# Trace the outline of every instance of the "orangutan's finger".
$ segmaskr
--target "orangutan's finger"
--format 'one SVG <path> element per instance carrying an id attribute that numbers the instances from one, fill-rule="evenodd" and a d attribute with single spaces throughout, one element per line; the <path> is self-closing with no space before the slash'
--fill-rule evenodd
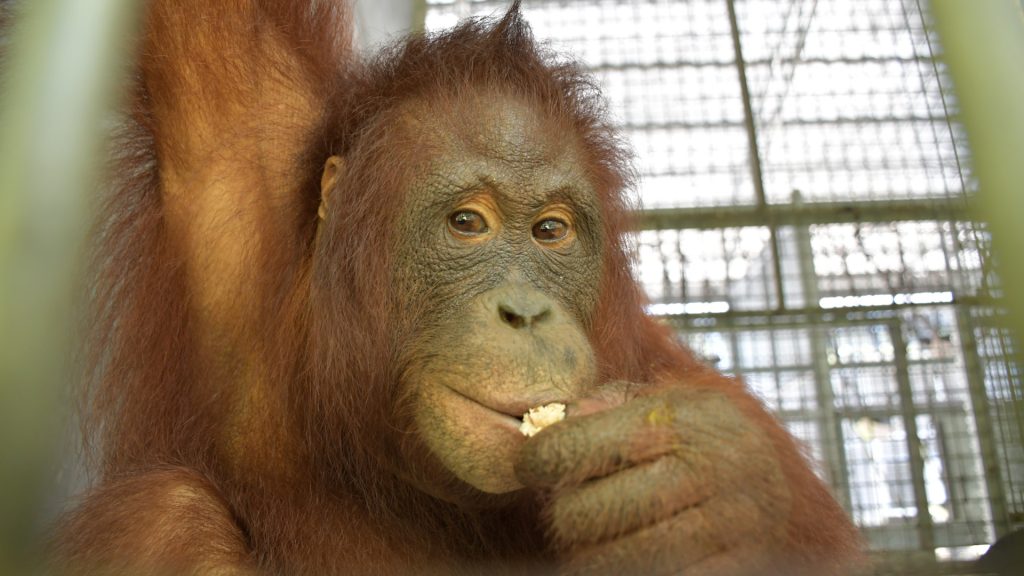
<path id="1" fill-rule="evenodd" d="M 726 555 L 739 548 L 748 540 L 756 539 L 757 523 L 727 525 L 719 520 L 723 517 L 734 518 L 743 514 L 744 502 L 728 500 L 712 500 L 686 509 L 667 520 L 604 543 L 571 552 L 565 567 L 566 574 L 686 574 L 717 556 Z"/>
<path id="2" fill-rule="evenodd" d="M 685 571 L 685 576 L 793 576 L 797 574 L 818 574 L 814 572 L 793 571 L 785 568 L 785 564 L 781 562 L 777 552 L 760 542 L 750 542 L 739 545 L 725 553 L 710 556 Z"/>
<path id="3" fill-rule="evenodd" d="M 620 406 L 634 397 L 642 387 L 638 384 L 626 381 L 619 380 L 605 383 L 588 396 L 569 403 L 567 409 L 567 417 L 578 417 L 600 412 Z"/>
<path id="4" fill-rule="evenodd" d="M 711 496 L 711 485 L 705 481 L 710 465 L 696 466 L 670 456 L 647 463 L 556 493 L 547 511 L 553 537 L 560 548 L 591 544 L 610 539 L 665 520 L 684 509 L 698 504 Z"/>
<path id="5" fill-rule="evenodd" d="M 529 441 L 524 446 L 515 468 L 517 476 L 524 485 L 534 487 L 552 487 L 599 477 L 642 462 L 650 461 L 667 454 L 679 447 L 679 439 L 675 428 L 676 412 L 672 405 L 656 397 L 637 398 L 622 406 L 582 417 L 567 419 Z"/>

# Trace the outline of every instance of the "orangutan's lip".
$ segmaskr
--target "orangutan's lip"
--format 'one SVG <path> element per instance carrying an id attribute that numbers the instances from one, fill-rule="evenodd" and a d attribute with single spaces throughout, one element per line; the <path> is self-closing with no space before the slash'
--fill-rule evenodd
<path id="1" fill-rule="evenodd" d="M 444 386 L 444 388 L 465 401 L 471 403 L 497 415 L 505 419 L 513 420 L 516 426 L 517 425 L 522 423 L 522 416 L 499 410 L 487 404 L 485 404 L 463 393 L 456 389 L 449 386 Z"/>
<path id="2" fill-rule="evenodd" d="M 497 406 L 482 402 L 450 386 L 444 385 L 448 390 L 468 401 L 478 405 L 488 410 L 503 416 L 509 417 L 521 423 L 524 415 L 532 408 L 556 402 L 568 403 L 563 399 L 554 398 L 548 399 L 535 399 L 511 401 L 506 403 L 504 401 Z"/>

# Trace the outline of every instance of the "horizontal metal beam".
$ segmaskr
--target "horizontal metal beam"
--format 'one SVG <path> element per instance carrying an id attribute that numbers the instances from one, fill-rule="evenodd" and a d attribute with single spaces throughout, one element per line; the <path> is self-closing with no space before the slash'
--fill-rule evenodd
<path id="1" fill-rule="evenodd" d="M 846 420 L 854 420 L 867 417 L 878 420 L 883 420 L 900 415 L 902 408 L 898 405 L 871 405 L 867 406 L 837 406 L 830 408 L 838 418 Z M 967 412 L 966 402 L 954 401 L 931 401 L 926 403 L 916 401 L 912 406 L 921 414 L 962 416 Z M 774 409 L 772 414 L 785 421 L 813 421 L 822 417 L 824 409 Z M 742 377 L 752 373 L 748 368 L 734 371 Z"/>
<path id="2" fill-rule="evenodd" d="M 823 117 L 815 118 L 788 118 L 772 131 L 777 133 L 781 128 L 804 127 L 830 127 L 845 125 L 910 124 L 927 122 L 945 125 L 952 117 L 936 115 L 885 115 L 883 116 Z M 618 126 L 623 130 L 631 132 L 649 132 L 657 130 L 673 131 L 745 129 L 746 123 L 741 119 L 734 120 L 697 121 L 672 121 L 650 122 L 624 121 Z"/>
<path id="3" fill-rule="evenodd" d="M 763 226 L 775 225 L 780 226 L 838 223 L 913 221 L 974 221 L 964 198 L 948 200 L 932 198 L 924 200 L 903 200 L 832 202 L 818 202 L 798 204 L 769 205 L 763 209 L 753 205 L 686 208 L 664 208 L 643 210 L 634 217 L 634 230 L 710 229 L 726 227 Z"/>
<path id="4" fill-rule="evenodd" d="M 733 310 L 717 314 L 668 315 L 656 317 L 675 329 L 684 329 L 690 332 L 714 331 L 729 328 L 750 330 L 818 325 L 840 326 L 847 325 L 880 324 L 901 311 L 924 308 L 949 307 L 970 310 L 978 308 L 1000 310 L 1005 309 L 1003 299 L 984 296 L 955 296 L 952 302 L 917 304 L 912 303 L 827 309 L 814 307 L 782 310 L 767 309 L 747 310 Z M 994 324 L 1002 324 L 997 316 Z"/>
<path id="5" fill-rule="evenodd" d="M 892 309 L 881 310 L 876 309 L 836 310 L 806 309 L 802 311 L 791 311 L 784 313 L 779 313 L 773 310 L 735 311 L 719 314 L 702 314 L 656 317 L 674 329 L 689 333 L 710 332 L 725 330 L 760 330 L 828 325 L 834 327 L 884 323 L 888 317 L 882 314 L 893 313 Z M 850 314 L 853 312 L 872 312 L 875 314 Z M 917 305 L 905 305 L 911 307 Z"/>
<path id="6" fill-rule="evenodd" d="M 914 57 L 914 56 L 885 55 L 881 56 L 841 57 L 833 58 L 813 57 L 766 59 L 747 60 L 747 66 L 752 67 L 785 64 L 789 65 L 798 64 L 846 65 L 877 64 L 888 64 L 895 63 L 910 66 L 921 62 L 931 65 L 933 59 L 927 56 Z M 621 63 L 605 63 L 583 67 L 589 73 L 618 72 L 645 70 L 670 70 L 685 68 L 733 67 L 735 63 L 732 58 L 712 58 L 703 60 L 683 59 L 625 62 Z M 726 34 L 719 34 L 721 38 Z"/>

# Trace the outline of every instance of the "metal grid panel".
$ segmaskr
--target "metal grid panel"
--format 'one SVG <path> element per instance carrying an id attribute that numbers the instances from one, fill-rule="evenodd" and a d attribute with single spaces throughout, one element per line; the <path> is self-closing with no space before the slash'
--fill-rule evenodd
<path id="1" fill-rule="evenodd" d="M 616 118 L 633 144 L 643 179 L 638 192 L 657 227 L 637 233 L 638 277 L 652 301 L 650 312 L 666 316 L 700 357 L 726 373 L 739 374 L 817 458 L 819 468 L 875 549 L 915 558 L 970 558 L 1014 525 L 1024 525 L 1024 397 L 1012 342 L 999 323 L 997 278 L 989 264 L 987 231 L 964 216 L 963 205 L 976 186 L 965 167 L 968 154 L 937 42 L 922 0 L 532 0 L 523 9 L 537 36 L 578 59 L 601 81 Z M 506 1 L 429 0 L 427 29 L 449 26 L 462 16 L 501 14 Z"/>
<path id="2" fill-rule="evenodd" d="M 767 197 L 772 202 L 789 203 L 792 190 L 800 190 L 808 201 L 856 198 L 863 200 L 923 197 L 946 197 L 959 194 L 964 187 L 953 129 L 946 121 L 947 114 L 955 114 L 955 102 L 937 88 L 945 66 L 930 59 L 934 45 L 917 2 L 874 0 L 851 2 L 749 0 L 738 4 L 743 46 L 761 140 Z"/>
<path id="3" fill-rule="evenodd" d="M 998 312 L 988 309 L 976 309 L 971 312 L 974 323 L 974 334 L 992 416 L 992 424 L 998 456 L 998 464 L 1004 480 L 1006 495 L 1014 521 L 1019 524 L 1024 524 L 1024 427 L 1020 426 L 1024 419 L 1024 396 L 1022 392 L 1020 367 L 1010 360 L 1017 352 L 1010 336 L 1000 325 Z"/>
<path id="4" fill-rule="evenodd" d="M 672 313 L 672 304 L 683 304 L 690 313 L 732 309 L 763 309 L 771 306 L 775 300 L 769 232 L 764 226 L 705 230 L 665 230 L 640 232 L 637 236 L 639 263 L 637 274 L 652 302 L 669 306 L 665 313 Z"/>
<path id="5" fill-rule="evenodd" d="M 956 290 L 961 295 L 966 295 L 970 288 L 978 288 L 981 283 L 982 261 L 973 238 L 967 237 L 955 238 L 954 234 L 970 229 L 968 224 L 930 221 L 860 224 L 834 224 L 812 225 L 810 230 L 814 269 L 818 278 L 818 290 L 821 297 L 880 294 L 892 295 Z"/>
<path id="6" fill-rule="evenodd" d="M 961 547 L 989 541 L 995 537 L 978 436 L 953 306 L 921 306 L 910 309 L 875 311 L 859 316 L 812 322 L 796 317 L 785 327 L 759 328 L 742 325 L 760 323 L 753 315 L 743 322 L 723 318 L 708 328 L 697 318 L 688 319 L 687 341 L 701 357 L 725 372 L 742 374 L 750 388 L 805 441 L 812 443 L 813 453 L 822 460 L 821 476 L 830 480 L 873 546 L 879 550 L 921 549 L 917 494 L 921 494 L 929 522 L 928 540 L 933 548 Z M 912 420 L 920 458 L 911 458 L 907 418 Z M 829 421 L 835 423 L 838 440 L 830 449 L 827 443 Z M 816 387 L 816 370 L 822 370 L 828 380 L 826 389 Z"/>

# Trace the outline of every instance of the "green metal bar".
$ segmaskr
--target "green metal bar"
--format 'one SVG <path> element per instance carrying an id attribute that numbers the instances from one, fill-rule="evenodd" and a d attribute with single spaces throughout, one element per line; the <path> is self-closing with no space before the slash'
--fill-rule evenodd
<path id="1" fill-rule="evenodd" d="M 420 33 L 424 32 L 426 28 L 425 23 L 428 10 L 427 0 L 411 0 L 413 5 L 411 32 Z"/>
<path id="2" fill-rule="evenodd" d="M 975 207 L 980 218 L 989 222 L 996 262 L 1008 311 L 1008 324 L 1019 344 L 1024 336 L 1024 268 L 1019 261 L 1021 248 L 1024 244 L 1024 184 L 1024 163 L 1020 160 L 1024 145 L 1024 106 L 1021 102 L 1024 86 L 1024 10 L 1021 3 L 1013 0 L 987 0 L 983 2 L 966 2 L 955 0 L 931 0 L 931 7 L 945 52 L 944 59 L 949 66 L 972 153 L 971 163 L 979 188 Z M 1024 444 L 1024 394 L 1019 383 L 1009 391 L 1014 399 L 1007 411 L 1012 413 L 1018 441 Z M 987 397 L 984 387 L 971 386 L 976 410 L 980 408 L 988 415 Z M 995 517 L 997 534 L 1003 534 L 1006 528 L 1001 510 Z M 1015 361 L 1024 367 L 1024 354 L 1018 345 Z M 998 472 L 998 465 L 991 458 L 985 461 L 986 468 Z M 1001 494 L 1002 487 L 989 486 Z"/>
<path id="3" fill-rule="evenodd" d="M 128 0 L 36 0 L 18 3 L 23 13 L 11 35 L 11 53 L 4 73 L 0 120 L 0 267 L 0 573 L 25 573 L 38 552 L 42 500 L 55 488 L 58 446 L 66 425 L 59 416 L 67 407 L 66 394 L 74 326 L 73 301 L 88 207 L 87 195 L 95 189 L 99 144 L 123 58 L 131 52 L 120 40 L 132 37 L 136 3 Z"/>
<path id="4" fill-rule="evenodd" d="M 1018 262 L 1020 250 L 1024 243 L 1024 184 L 1024 163 L 1020 160 L 1024 145 L 1024 107 L 1020 98 L 1024 91 L 1024 18 L 1020 4 L 1012 0 L 987 0 L 980 2 L 965 2 L 961 0 L 932 0 L 931 6 L 945 51 L 945 59 L 951 72 L 972 153 L 972 164 L 979 186 L 977 209 L 982 219 L 990 222 L 994 248 L 1000 263 L 999 269 L 1009 308 L 1011 321 L 1018 337 L 1024 334 L 1024 268 Z"/>

